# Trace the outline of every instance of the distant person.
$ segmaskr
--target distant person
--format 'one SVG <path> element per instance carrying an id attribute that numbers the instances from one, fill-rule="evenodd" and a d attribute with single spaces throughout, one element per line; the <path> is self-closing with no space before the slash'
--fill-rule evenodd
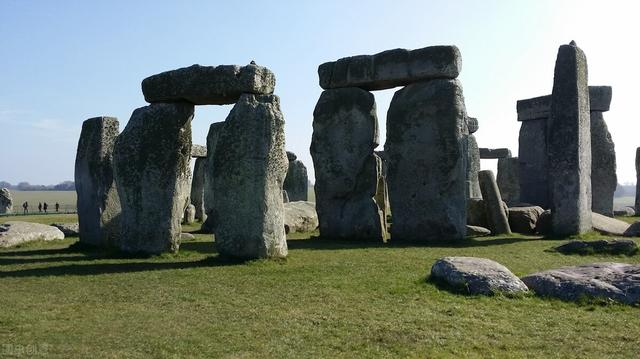
<path id="1" fill-rule="evenodd" d="M 23 214 L 28 214 L 28 203 L 29 202 L 25 201 L 22 206 L 23 208 Z"/>
<path id="2" fill-rule="evenodd" d="M 40 201 L 38 207 L 39 213 L 42 213 L 42 204 Z"/>
<path id="3" fill-rule="evenodd" d="M 59 208 L 60 206 L 58 202 L 56 202 L 55 205 L 55 211 L 58 212 L 59 212 Z"/>
<path id="4" fill-rule="evenodd" d="M 43 206 L 44 212 L 45 213 L 47 213 L 48 206 L 49 205 L 45 202 Z"/>

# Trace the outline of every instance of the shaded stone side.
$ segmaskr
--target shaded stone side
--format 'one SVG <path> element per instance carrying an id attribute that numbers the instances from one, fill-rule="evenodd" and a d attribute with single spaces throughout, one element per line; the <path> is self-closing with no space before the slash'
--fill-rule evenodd
<path id="1" fill-rule="evenodd" d="M 508 213 L 503 205 L 501 194 L 492 171 L 489 170 L 479 171 L 479 178 L 482 195 L 486 211 L 487 220 L 489 228 L 494 235 L 505 234 L 510 234 L 511 231 L 508 219 Z"/>
<path id="2" fill-rule="evenodd" d="M 615 146 L 610 133 L 604 120 L 603 113 L 598 111 L 592 112 L 590 114 L 591 142 L 591 154 L 592 160 L 591 175 L 592 197 L 592 211 L 606 216 L 613 217 L 613 205 L 614 195 L 617 185 Z"/>
<path id="3" fill-rule="evenodd" d="M 284 127 L 284 119 L 280 109 L 279 97 L 272 95 L 259 95 L 243 94 L 225 121 L 224 131 L 219 135 L 214 154 L 215 170 L 213 174 L 213 187 L 215 198 L 212 213 L 216 247 L 220 255 L 245 259 L 286 257 L 288 252 L 284 225 L 283 184 L 288 164 L 285 148 Z"/>
<path id="4" fill-rule="evenodd" d="M 181 230 L 181 218 L 188 200 L 190 178 L 191 130 L 191 123 L 194 113 L 194 106 L 187 103 L 172 103 L 170 104 L 156 104 L 136 109 L 133 113 L 127 125 L 116 141 L 114 149 L 115 177 L 122 207 L 121 226 L 121 237 L 117 243 L 120 250 L 134 253 L 138 252 L 153 254 L 165 252 L 178 252 Z"/>
<path id="5" fill-rule="evenodd" d="M 377 185 L 377 162 L 373 152 L 378 142 L 378 128 L 374 95 L 357 87 L 323 91 L 314 110 L 313 133 L 310 150 L 313 160 L 316 177 L 315 190 L 320 232 L 321 237 L 356 240 L 360 239 L 381 241 L 383 237 L 383 225 L 380 220 L 380 212 L 374 198 Z"/>
<path id="6" fill-rule="evenodd" d="M 498 169 L 497 178 L 497 182 L 500 192 L 502 198 L 507 204 L 511 205 L 520 202 L 520 198 L 519 167 L 519 161 L 517 157 L 515 158 L 502 158 L 498 159 L 497 171 Z"/>
<path id="7" fill-rule="evenodd" d="M 196 158 L 194 165 L 193 176 L 191 183 L 190 199 L 195 208 L 195 219 L 199 221 L 204 221 L 206 218 L 204 202 L 204 180 L 205 174 L 206 158 L 198 157 L 200 158 Z"/>
<path id="8" fill-rule="evenodd" d="M 466 114 L 462 86 L 457 80 L 433 80 L 427 82 L 412 84 L 398 91 L 394 95 L 389 108 L 387 120 L 387 138 L 385 146 L 385 154 L 388 160 L 388 185 L 393 221 L 391 229 L 392 241 L 403 241 L 455 240 L 464 238 L 466 231 L 466 155 L 463 142 L 467 131 L 465 122 Z"/>
<path id="9" fill-rule="evenodd" d="M 383 230 L 382 235 L 385 242 L 389 239 L 388 226 L 388 215 L 390 215 L 390 210 L 388 194 L 388 188 L 386 178 L 384 161 L 383 158 L 376 153 L 374 153 L 376 160 L 377 184 L 374 199 L 378 207 L 380 216 L 380 221 Z"/>
<path id="10" fill-rule="evenodd" d="M 481 148 L 479 149 L 480 153 L 480 158 L 483 159 L 493 159 L 508 158 L 512 157 L 511 151 L 509 149 L 505 148 L 492 149 L 486 148 Z"/>
<path id="11" fill-rule="evenodd" d="M 117 119 L 112 117 L 96 117 L 84 121 L 79 139 L 75 163 L 75 184 L 77 196 L 77 206 L 80 236 L 80 243 L 96 246 L 109 246 L 114 244 L 119 234 L 119 220 L 121 212 L 120 200 L 117 191 L 114 177 L 113 158 L 114 145 L 119 132 L 119 123 Z"/>
<path id="12" fill-rule="evenodd" d="M 288 168 L 287 174 L 284 183 L 284 188 L 287 192 L 290 201 L 308 201 L 308 178 L 306 166 L 294 155 L 296 157 L 289 157 Z M 287 152 L 287 154 L 294 154 L 291 152 Z"/>
<path id="13" fill-rule="evenodd" d="M 549 187 L 547 165 L 547 119 L 522 122 L 519 134 L 519 150 L 518 154 L 520 193 L 520 201 L 546 208 L 550 208 Z"/>
<path id="14" fill-rule="evenodd" d="M 548 175 L 550 188 L 553 232 L 557 235 L 572 235 L 591 231 L 591 146 L 587 62 L 584 52 L 574 45 L 562 45 L 559 50 L 555 68 L 551 107 L 551 116 L 548 121 L 547 141 L 548 159 Z"/>
<path id="15" fill-rule="evenodd" d="M 202 231 L 206 233 L 213 233 L 214 222 L 211 214 L 213 210 L 214 202 L 213 177 L 215 172 L 214 161 L 214 155 L 218 139 L 224 128 L 225 122 L 217 122 L 210 125 L 207 137 L 207 157 L 205 165 L 204 184 L 204 196 L 205 220 L 201 228 Z"/>
<path id="16" fill-rule="evenodd" d="M 481 192 L 478 177 L 478 173 L 481 167 L 479 149 L 476 138 L 473 134 L 465 135 L 463 143 L 467 154 L 466 177 L 466 189 L 467 198 L 481 198 Z"/>

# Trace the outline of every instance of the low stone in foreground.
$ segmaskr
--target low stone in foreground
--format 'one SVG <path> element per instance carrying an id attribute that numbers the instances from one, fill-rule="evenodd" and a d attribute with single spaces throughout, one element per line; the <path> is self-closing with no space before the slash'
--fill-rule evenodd
<path id="1" fill-rule="evenodd" d="M 466 228 L 466 236 L 469 237 L 478 237 L 487 236 L 491 235 L 491 231 L 488 229 L 483 227 L 477 226 L 467 225 Z"/>
<path id="2" fill-rule="evenodd" d="M 50 225 L 56 228 L 57 228 L 61 231 L 62 231 L 65 236 L 65 237 L 78 236 L 80 231 L 79 228 L 79 223 L 75 222 L 77 223 L 53 223 Z"/>
<path id="3" fill-rule="evenodd" d="M 640 304 L 640 266 L 621 263 L 605 262 L 566 267 L 536 273 L 523 277 L 522 281 L 539 296 L 546 296 L 569 301 L 575 301 L 587 298 L 607 299 L 626 304 Z"/>
<path id="4" fill-rule="evenodd" d="M 10 221 L 0 225 L 0 248 L 4 248 L 22 244 L 28 242 L 40 240 L 46 241 L 61 240 L 65 238 L 64 233 L 57 228 L 48 225 L 35 223 L 15 221 Z"/>
<path id="5" fill-rule="evenodd" d="M 623 221 L 612 218 L 596 213 L 592 213 L 592 221 L 593 229 L 601 234 L 619 236 L 623 236 L 630 226 L 630 224 Z"/>
<path id="6" fill-rule="evenodd" d="M 470 294 L 492 295 L 498 293 L 511 294 L 524 293 L 528 291 L 527 286 L 504 266 L 490 259 L 470 257 L 446 257 L 436 261 L 431 270 L 431 279 L 437 282 L 440 282 L 457 290 Z"/>
<path id="7" fill-rule="evenodd" d="M 286 233 L 305 232 L 311 232 L 317 230 L 319 223 L 317 213 L 315 207 L 315 203 L 306 201 L 295 201 L 284 204 L 284 219 L 285 231 Z"/>
<path id="8" fill-rule="evenodd" d="M 638 250 L 638 246 L 633 240 L 625 239 L 614 239 L 608 240 L 602 239 L 604 240 L 586 241 L 573 240 L 554 248 L 557 251 L 564 254 L 579 254 L 583 255 L 594 254 L 606 254 L 621 255 L 619 254 L 634 255 Z"/>

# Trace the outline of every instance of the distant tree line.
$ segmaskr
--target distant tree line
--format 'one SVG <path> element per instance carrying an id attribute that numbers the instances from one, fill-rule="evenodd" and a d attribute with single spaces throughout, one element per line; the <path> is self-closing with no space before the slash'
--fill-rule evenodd
<path id="1" fill-rule="evenodd" d="M 72 181 L 65 181 L 55 185 L 33 185 L 27 182 L 21 182 L 16 185 L 12 185 L 11 183 L 4 181 L 0 181 L 0 188 L 6 188 L 11 190 L 26 191 L 75 191 L 75 183 Z"/>

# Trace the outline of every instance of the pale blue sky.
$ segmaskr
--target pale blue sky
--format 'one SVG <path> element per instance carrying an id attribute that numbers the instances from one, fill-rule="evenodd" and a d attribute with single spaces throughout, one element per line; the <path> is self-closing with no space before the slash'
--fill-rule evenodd
<path id="1" fill-rule="evenodd" d="M 553 69 L 558 46 L 574 39 L 588 56 L 590 85 L 613 85 L 612 110 L 605 115 L 617 147 L 619 181 L 635 182 L 634 151 L 640 144 L 640 119 L 635 108 L 640 80 L 638 61 L 640 27 L 637 20 L 638 6 L 632 1 L 340 1 L 152 1 L 24 1 L 0 0 L 0 180 L 48 184 L 73 179 L 75 153 L 82 120 L 101 115 L 118 116 L 122 130 L 134 109 L 145 105 L 140 88 L 141 79 L 159 72 L 191 65 L 247 64 L 252 60 L 273 70 L 277 78 L 276 92 L 280 97 L 286 121 L 287 148 L 297 153 L 314 175 L 309 149 L 312 129 L 312 113 L 321 90 L 318 85 L 317 65 L 349 55 L 368 54 L 399 47 L 410 49 L 443 44 L 456 44 L 463 55 L 462 80 L 468 113 L 480 119 L 480 129 L 477 135 L 481 147 L 508 147 L 517 155 L 518 125 L 515 108 L 516 100 L 551 93 Z M 223 121 L 231 106 L 198 106 L 193 124 L 194 143 L 204 144 L 210 122 Z M 387 106 L 395 89 L 376 93 L 379 120 L 384 133 Z M 484 167 L 496 166 L 488 160 Z"/>

